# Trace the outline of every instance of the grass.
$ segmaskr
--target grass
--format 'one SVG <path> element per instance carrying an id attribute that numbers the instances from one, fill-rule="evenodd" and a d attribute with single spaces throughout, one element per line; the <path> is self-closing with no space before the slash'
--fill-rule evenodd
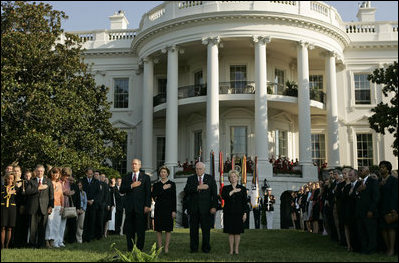
<path id="1" fill-rule="evenodd" d="M 168 255 L 161 253 L 159 261 L 190 262 L 204 261 L 209 262 L 249 261 L 270 262 L 342 262 L 397 262 L 397 256 L 388 257 L 381 253 L 366 255 L 348 252 L 328 237 L 300 231 L 292 230 L 247 230 L 241 235 L 240 254 L 229 256 L 228 235 L 219 230 L 211 230 L 211 252 L 207 254 L 201 252 L 192 254 L 189 247 L 189 229 L 175 229 L 172 236 Z M 119 250 L 126 251 L 126 236 L 112 236 L 105 239 L 82 244 L 67 244 L 65 248 L 59 249 L 10 249 L 1 251 L 1 262 L 77 262 L 98 261 L 113 254 L 109 246 L 114 242 Z M 152 231 L 147 231 L 144 251 L 148 252 L 156 239 L 156 233 Z M 200 246 L 201 244 L 201 233 L 200 235 Z"/>

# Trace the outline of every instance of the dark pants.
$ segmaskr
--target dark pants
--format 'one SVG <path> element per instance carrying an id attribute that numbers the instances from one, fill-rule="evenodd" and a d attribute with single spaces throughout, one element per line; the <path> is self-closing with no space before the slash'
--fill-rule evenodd
<path id="1" fill-rule="evenodd" d="M 39 210 L 35 214 L 31 215 L 30 224 L 30 236 L 29 243 L 30 245 L 38 248 L 46 246 L 45 245 L 45 233 L 48 216 L 48 214 L 44 215 L 43 216 Z"/>
<path id="2" fill-rule="evenodd" d="M 145 238 L 146 220 L 147 216 L 143 213 L 136 213 L 132 211 L 130 211 L 126 213 L 125 224 L 126 228 L 127 248 L 130 252 L 133 248 L 133 242 L 134 242 L 136 238 L 135 237 L 137 233 L 137 240 L 135 243 L 138 249 L 143 250 L 144 246 Z"/>
<path id="3" fill-rule="evenodd" d="M 104 231 L 104 218 L 105 208 L 103 204 L 101 204 L 96 207 L 96 212 L 95 233 L 95 237 L 96 239 L 100 239 L 103 237 Z"/>
<path id="4" fill-rule="evenodd" d="M 259 229 L 260 227 L 260 209 L 258 208 L 253 208 L 253 212 L 254 218 L 255 229 Z"/>
<path id="5" fill-rule="evenodd" d="M 360 218 L 362 219 L 357 219 L 357 223 L 359 238 L 361 246 L 361 253 L 365 253 L 367 254 L 375 252 L 377 248 L 377 227 L 378 229 L 377 220 L 374 218 Z"/>
<path id="6" fill-rule="evenodd" d="M 84 226 L 83 234 L 82 238 L 84 242 L 89 242 L 94 239 L 95 233 L 95 227 L 97 218 L 96 211 L 94 205 L 87 205 L 87 209 L 85 213 Z"/>
<path id="7" fill-rule="evenodd" d="M 123 209 L 121 210 L 116 210 L 115 217 L 115 232 L 118 236 L 120 233 L 121 227 L 123 215 Z"/>
<path id="8" fill-rule="evenodd" d="M 76 241 L 77 222 L 77 218 L 68 218 L 66 224 L 66 236 L 65 238 L 68 243 L 75 243 Z"/>
<path id="9" fill-rule="evenodd" d="M 202 251 L 204 252 L 208 252 L 211 250 L 210 243 L 210 231 L 212 219 L 210 213 L 203 214 L 195 213 L 194 214 L 190 214 L 190 218 L 189 222 L 190 228 L 190 248 L 192 252 L 198 251 L 199 243 L 199 224 L 201 225 L 202 235 Z"/>
<path id="10" fill-rule="evenodd" d="M 26 247 L 27 243 L 28 232 L 30 220 L 30 216 L 24 213 L 22 214 L 18 214 L 16 221 L 16 226 L 13 231 L 14 236 L 13 243 L 13 247 L 18 248 Z"/>

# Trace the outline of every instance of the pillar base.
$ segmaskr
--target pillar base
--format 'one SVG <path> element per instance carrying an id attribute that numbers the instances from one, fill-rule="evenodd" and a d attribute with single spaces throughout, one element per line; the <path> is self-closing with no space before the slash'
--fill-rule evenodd
<path id="1" fill-rule="evenodd" d="M 312 164 L 303 164 L 302 166 L 301 164 L 302 172 L 302 178 L 306 179 L 309 181 L 318 181 L 318 168 Z"/>

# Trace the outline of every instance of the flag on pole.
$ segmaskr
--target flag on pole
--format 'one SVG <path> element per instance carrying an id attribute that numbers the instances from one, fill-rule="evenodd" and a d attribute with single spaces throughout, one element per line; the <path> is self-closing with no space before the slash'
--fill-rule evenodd
<path id="1" fill-rule="evenodd" d="M 235 157 L 233 154 L 232 159 L 232 163 L 231 170 L 234 170 L 235 168 Z"/>
<path id="2" fill-rule="evenodd" d="M 220 180 L 220 186 L 219 193 L 221 198 L 222 192 L 222 190 L 224 186 L 224 179 L 223 175 L 224 169 L 223 158 L 223 154 L 220 150 L 219 157 L 219 164 Z M 225 200 L 221 199 L 221 206 L 224 207 L 224 201 Z"/>
<path id="3" fill-rule="evenodd" d="M 246 156 L 244 155 L 242 162 L 242 185 L 245 186 L 246 186 L 247 180 L 247 176 L 246 161 Z"/>
<path id="4" fill-rule="evenodd" d="M 252 208 L 257 208 L 259 205 L 259 184 L 257 166 L 257 156 L 255 156 L 255 166 L 253 171 L 253 175 L 251 191 L 251 204 Z"/>
<path id="5" fill-rule="evenodd" d="M 198 160 L 200 163 L 202 160 L 202 149 L 200 145 Z"/>
<path id="6" fill-rule="evenodd" d="M 213 150 L 212 150 L 210 154 L 210 158 L 211 166 L 210 165 L 211 170 L 211 174 L 214 179 L 216 179 L 215 174 L 215 158 Z"/>

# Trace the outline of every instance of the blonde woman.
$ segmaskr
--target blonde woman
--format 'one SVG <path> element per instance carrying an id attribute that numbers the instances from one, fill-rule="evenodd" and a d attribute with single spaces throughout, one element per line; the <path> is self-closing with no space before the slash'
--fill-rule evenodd
<path id="1" fill-rule="evenodd" d="M 222 197 L 225 202 L 223 209 L 224 221 L 224 233 L 229 233 L 229 238 L 230 254 L 239 254 L 240 233 L 244 233 L 244 223 L 246 220 L 248 211 L 247 200 L 247 192 L 245 187 L 241 185 L 238 185 L 239 175 L 236 170 L 231 170 L 229 173 L 228 178 L 231 184 L 223 187 L 222 193 Z"/>

